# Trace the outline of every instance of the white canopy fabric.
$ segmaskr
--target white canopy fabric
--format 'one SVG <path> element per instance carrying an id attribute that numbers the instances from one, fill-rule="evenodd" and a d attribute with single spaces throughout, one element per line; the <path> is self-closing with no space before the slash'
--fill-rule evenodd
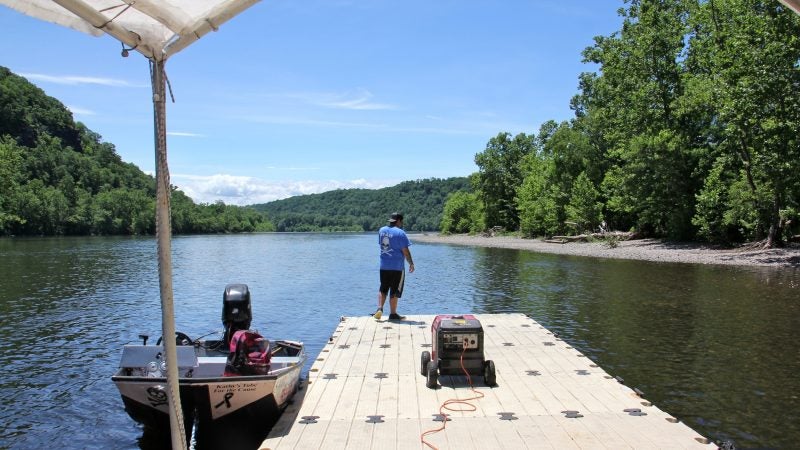
<path id="1" fill-rule="evenodd" d="M 165 60 L 211 31 L 216 31 L 221 25 L 260 0 L 0 0 L 1 4 L 33 17 L 97 36 L 107 33 L 152 60 Z"/>

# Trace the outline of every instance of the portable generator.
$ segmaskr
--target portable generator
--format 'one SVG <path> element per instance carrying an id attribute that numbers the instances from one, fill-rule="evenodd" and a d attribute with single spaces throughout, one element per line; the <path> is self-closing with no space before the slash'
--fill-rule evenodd
<path id="1" fill-rule="evenodd" d="M 481 324 L 473 315 L 437 315 L 431 325 L 432 339 L 432 351 L 423 351 L 421 357 L 421 374 L 427 377 L 426 386 L 433 389 L 437 386 L 439 375 L 463 375 L 465 372 L 470 375 L 483 376 L 486 386 L 493 386 L 497 383 L 494 362 L 484 359 L 484 336 Z"/>

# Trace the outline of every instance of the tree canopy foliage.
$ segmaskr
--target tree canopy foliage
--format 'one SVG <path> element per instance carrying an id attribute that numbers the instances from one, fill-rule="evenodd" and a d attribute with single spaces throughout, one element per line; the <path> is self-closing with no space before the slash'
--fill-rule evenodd
<path id="1" fill-rule="evenodd" d="M 153 234 L 155 230 L 155 180 L 132 164 L 123 162 L 112 144 L 103 142 L 100 136 L 73 120 L 71 113 L 57 100 L 47 96 L 42 90 L 0 66 L 0 235 L 72 235 Z M 269 231 L 274 228 L 264 215 L 252 209 L 222 204 L 196 204 L 182 192 L 173 188 L 171 197 L 173 233 L 209 233 L 259 231 Z"/>
<path id="2" fill-rule="evenodd" d="M 576 116 L 570 121 L 544 123 L 536 136 L 499 134 L 474 158 L 480 169 L 474 179 L 473 209 L 481 206 L 486 227 L 500 226 L 530 236 L 550 235 L 596 229 L 603 220 L 616 230 L 632 230 L 653 236 L 724 243 L 764 240 L 768 246 L 779 245 L 800 232 L 799 208 L 800 194 L 800 19 L 781 3 L 770 0 L 625 0 L 620 31 L 598 38 L 583 52 L 584 60 L 600 70 L 579 75 L 579 92 L 570 102 Z M 443 226 L 458 222 L 446 217 Z M 465 198 L 452 199 L 463 204 Z"/>
<path id="3" fill-rule="evenodd" d="M 438 230 L 446 198 L 453 192 L 471 190 L 467 177 L 456 177 L 446 179 L 427 179 L 403 182 L 395 186 L 375 190 L 365 189 L 342 189 L 316 194 L 298 196 L 252 206 L 255 210 L 265 212 L 274 222 L 277 231 L 374 231 L 386 224 L 390 213 L 401 212 L 404 216 L 404 228 L 408 231 L 427 231 Z"/>

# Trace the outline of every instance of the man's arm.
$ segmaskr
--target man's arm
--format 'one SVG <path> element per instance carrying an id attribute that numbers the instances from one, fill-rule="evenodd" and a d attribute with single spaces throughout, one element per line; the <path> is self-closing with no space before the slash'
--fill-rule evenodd
<path id="1" fill-rule="evenodd" d="M 408 247 L 406 247 L 402 249 L 402 251 L 406 260 L 409 264 L 409 273 L 413 273 L 414 271 L 414 264 L 410 251 Z"/>

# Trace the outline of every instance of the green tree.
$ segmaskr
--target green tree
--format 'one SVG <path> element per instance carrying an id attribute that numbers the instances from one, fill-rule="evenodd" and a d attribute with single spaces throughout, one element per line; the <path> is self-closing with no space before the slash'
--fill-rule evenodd
<path id="1" fill-rule="evenodd" d="M 623 226 L 635 226 L 644 231 L 688 239 L 694 232 L 691 218 L 694 213 L 694 198 L 702 183 L 703 174 L 698 172 L 697 146 L 707 145 L 694 137 L 697 125 L 682 107 L 684 95 L 686 37 L 690 31 L 687 23 L 690 3 L 683 0 L 629 0 L 627 9 L 621 11 L 623 18 L 622 30 L 607 37 L 595 37 L 595 45 L 584 50 L 584 61 L 600 64 L 601 73 L 581 76 L 582 93 L 572 102 L 579 116 L 584 118 L 593 142 L 606 149 L 609 167 L 602 185 L 611 221 Z"/>
<path id="2" fill-rule="evenodd" d="M 693 220 L 703 228 L 703 235 L 710 238 L 728 236 L 727 227 L 737 226 L 746 239 L 766 239 L 766 246 L 782 245 L 785 212 L 797 208 L 799 199 L 800 167 L 800 98 L 797 94 L 800 86 L 800 19 L 778 2 L 758 0 L 716 0 L 700 3 L 693 18 L 695 32 L 689 61 L 696 70 L 703 83 L 711 88 L 713 104 L 717 106 L 714 121 L 717 131 L 712 161 L 726 161 L 724 165 L 717 164 L 706 180 L 700 198 L 704 203 Z"/>
<path id="3" fill-rule="evenodd" d="M 566 207 L 566 212 L 567 220 L 573 222 L 577 225 L 577 231 L 581 232 L 593 230 L 602 221 L 602 203 L 598 202 L 599 193 L 585 172 L 582 172 L 573 183 L 572 190 L 569 202 Z"/>
<path id="4" fill-rule="evenodd" d="M 65 234 L 74 235 L 84 235 L 91 234 L 93 230 L 92 222 L 94 217 L 93 206 L 93 198 L 89 192 L 82 189 L 76 191 L 75 201 L 70 208 L 69 216 L 66 218 L 65 229 Z"/>
<path id="5" fill-rule="evenodd" d="M 101 192 L 95 197 L 93 225 L 94 231 L 98 234 L 141 234 L 154 231 L 154 220 L 155 200 L 144 191 L 119 188 Z"/>
<path id="6" fill-rule="evenodd" d="M 72 114 L 57 100 L 44 94 L 42 90 L 4 67 L 0 67 L 0 136 L 7 135 L 13 136 L 21 146 L 34 147 L 44 135 L 56 138 L 77 152 L 81 149 L 79 134 L 74 125 Z"/>
<path id="7" fill-rule="evenodd" d="M 0 235 L 8 233 L 13 229 L 19 226 L 23 220 L 18 214 L 16 207 L 15 200 L 18 196 L 22 159 L 21 150 L 11 138 L 7 136 L 0 136 Z"/>
<path id="8" fill-rule="evenodd" d="M 483 215 L 481 202 L 476 194 L 463 191 L 457 191 L 449 195 L 445 203 L 440 227 L 440 231 L 444 234 L 459 233 L 476 233 L 485 229 L 483 222 Z"/>
<path id="9" fill-rule="evenodd" d="M 475 162 L 479 169 L 477 180 L 477 190 L 483 204 L 485 217 L 484 221 L 487 227 L 501 226 L 509 230 L 516 230 L 519 226 L 519 215 L 516 201 L 517 195 L 517 190 L 521 185 L 524 177 L 521 166 L 523 158 L 534 150 L 534 137 L 520 133 L 512 139 L 510 133 L 499 133 L 496 137 L 490 138 L 485 150 L 475 156 Z"/>
<path id="10" fill-rule="evenodd" d="M 561 229 L 563 221 L 560 216 L 562 211 L 559 207 L 559 200 L 561 193 L 556 185 L 549 183 L 553 173 L 553 159 L 545 159 L 532 154 L 527 165 L 527 174 L 518 193 L 518 200 L 520 211 L 520 232 L 524 237 L 551 236 L 555 234 Z"/>
<path id="11" fill-rule="evenodd" d="M 68 211 L 68 205 L 66 199 L 61 192 L 54 188 L 46 185 L 41 180 L 35 179 L 21 186 L 16 196 L 14 208 L 22 219 L 17 227 L 11 229 L 13 234 L 52 235 L 62 233 L 62 226 Z"/>
<path id="12" fill-rule="evenodd" d="M 527 155 L 522 165 L 525 176 L 522 186 L 518 192 L 518 203 L 520 218 L 520 230 L 524 236 L 550 236 L 566 230 L 564 222 L 568 220 L 566 208 L 574 191 L 575 180 L 580 176 L 586 177 L 592 185 L 602 180 L 605 170 L 605 164 L 601 153 L 596 146 L 591 143 L 587 134 L 579 125 L 583 119 L 577 119 L 572 122 L 563 122 L 559 124 L 553 121 L 548 121 L 542 125 L 536 139 L 536 152 Z"/>

